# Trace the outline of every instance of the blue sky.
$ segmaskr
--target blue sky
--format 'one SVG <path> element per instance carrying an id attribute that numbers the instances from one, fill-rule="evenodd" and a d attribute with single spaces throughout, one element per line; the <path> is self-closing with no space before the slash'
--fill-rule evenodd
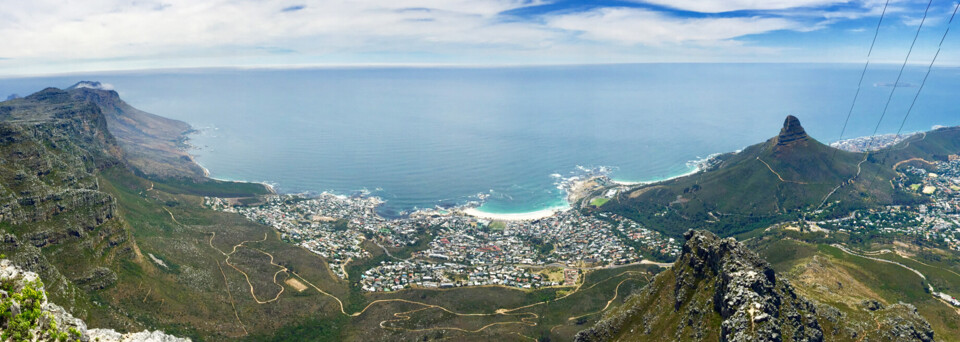
<path id="1" fill-rule="evenodd" d="M 31 75 L 114 70 L 208 67 L 285 67 L 362 65 L 464 65 L 468 66 L 669 62 L 762 62 L 863 63 L 885 0 L 675 0 L 578 1 L 574 0 L 308 0 L 294 1 L 210 0 L 88 0 L 84 1 L 38 0 L 28 1 L 0 0 L 0 76 Z M 873 62 L 901 63 L 928 1 L 890 0 L 872 59 Z M 929 63 L 956 3 L 952 1 L 934 1 L 910 62 L 917 64 Z M 946 40 L 937 65 L 960 65 L 960 32 Z"/>

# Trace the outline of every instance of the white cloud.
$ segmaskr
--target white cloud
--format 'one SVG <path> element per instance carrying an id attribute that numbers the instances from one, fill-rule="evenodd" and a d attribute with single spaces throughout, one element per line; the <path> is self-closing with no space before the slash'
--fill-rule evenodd
<path id="1" fill-rule="evenodd" d="M 794 8 L 821 6 L 848 3 L 852 0 L 635 0 L 635 1 L 658 5 L 683 10 L 705 13 L 717 13 L 744 10 L 778 10 Z"/>
<path id="2" fill-rule="evenodd" d="M 780 18 L 745 17 L 727 18 L 678 18 L 665 15 L 659 12 L 633 8 L 604 8 L 587 12 L 570 14 L 550 18 L 547 22 L 549 26 L 561 29 L 580 32 L 582 37 L 589 39 L 615 42 L 623 44 L 637 44 L 652 45 L 694 43 L 703 44 L 714 43 L 748 35 L 788 29 L 800 30 L 805 27 L 795 22 Z"/>
<path id="3" fill-rule="evenodd" d="M 784 46 L 757 46 L 743 37 L 780 30 L 808 31 L 822 28 L 839 19 L 830 17 L 838 13 L 809 7 L 782 10 L 778 9 L 847 2 L 838 0 L 681 0 L 671 1 L 669 6 L 707 12 L 737 9 L 769 9 L 765 16 L 715 18 L 675 17 L 663 11 L 635 8 L 600 8 L 579 12 L 563 11 L 522 18 L 503 16 L 504 12 L 544 3 L 551 0 L 308 0 L 253 1 L 249 0 L 96 0 L 74 1 L 52 0 L 0 0 L 0 41 L 0 74 L 67 72 L 94 70 L 191 67 L 382 63 L 497 64 L 554 62 L 563 63 L 669 61 L 688 61 L 747 60 L 778 55 Z M 858 3 L 847 16 L 878 14 L 884 0 L 868 0 Z M 646 1 L 668 5 L 668 0 Z"/>
<path id="4" fill-rule="evenodd" d="M 549 34 L 526 25 L 496 22 L 495 17 L 501 12 L 530 5 L 531 1 L 513 0 L 394 0 L 390 1 L 350 0 L 294 2 L 288 1 L 270 2 L 221 0 L 213 1 L 173 0 L 162 2 L 134 2 L 132 6 L 122 0 L 70 1 L 42 0 L 7 6 L 0 16 L 0 37 L 4 37 L 4 58 L 110 58 L 166 54 L 214 47 L 275 45 L 279 43 L 300 42 L 293 50 L 323 53 L 388 40 L 411 44 L 446 42 L 481 44 L 505 44 L 547 39 Z M 282 11 L 291 6 L 305 6 L 300 11 Z M 373 48 L 396 48 L 392 46 L 369 46 Z"/>

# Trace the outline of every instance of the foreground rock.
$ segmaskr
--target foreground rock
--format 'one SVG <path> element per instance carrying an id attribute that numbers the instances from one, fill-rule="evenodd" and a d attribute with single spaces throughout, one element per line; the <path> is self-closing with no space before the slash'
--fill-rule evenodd
<path id="1" fill-rule="evenodd" d="M 867 336 L 886 341 L 933 341 L 933 332 L 928 323 L 909 305 L 899 304 L 883 309 L 878 307 L 874 317 L 882 326 L 895 328 L 874 331 L 875 321 L 859 322 L 830 306 L 813 302 L 797 294 L 788 280 L 780 279 L 767 262 L 732 238 L 722 239 L 707 231 L 688 231 L 681 256 L 670 270 L 663 272 L 647 287 L 627 299 L 624 305 L 608 314 L 593 327 L 577 334 L 577 341 L 637 340 L 730 341 L 836 341 L 859 340 Z"/>
<path id="2" fill-rule="evenodd" d="M 159 331 L 146 331 L 124 334 L 108 329 L 88 329 L 83 321 L 74 317 L 61 307 L 48 301 L 42 283 L 36 273 L 26 271 L 13 265 L 10 260 L 2 259 L 0 263 L 0 341 L 14 340 L 38 341 L 69 340 L 109 342 L 173 342 L 190 341 L 189 339 L 174 337 Z"/>

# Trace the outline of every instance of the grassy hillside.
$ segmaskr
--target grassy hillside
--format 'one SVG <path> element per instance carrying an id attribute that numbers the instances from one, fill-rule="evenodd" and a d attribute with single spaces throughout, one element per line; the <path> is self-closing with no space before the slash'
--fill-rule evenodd
<path id="1" fill-rule="evenodd" d="M 796 340 L 851 341 L 957 341 L 959 313 L 925 293 L 924 283 L 913 273 L 894 265 L 849 255 L 834 247 L 810 244 L 769 236 L 746 245 L 719 239 L 706 232 L 687 233 L 684 252 L 671 269 L 660 274 L 643 290 L 629 297 L 622 306 L 606 314 L 601 322 L 576 336 L 579 341 L 676 341 L 756 340 L 765 341 Z M 773 263 L 769 264 L 756 256 L 754 249 Z"/>
<path id="2" fill-rule="evenodd" d="M 884 308 L 901 302 L 913 305 L 917 311 L 931 326 L 938 341 L 960 341 L 960 312 L 946 304 L 933 298 L 927 291 L 927 282 L 911 271 L 900 266 L 849 254 L 835 247 L 823 244 L 813 244 L 791 239 L 769 236 L 752 243 L 760 255 L 771 261 L 774 268 L 783 276 L 790 280 L 799 293 L 809 298 L 832 306 L 849 317 L 865 321 L 882 318 L 868 308 L 873 301 Z M 957 280 L 956 275 L 934 267 L 917 267 L 932 283 L 946 286 Z M 884 255 L 879 258 L 894 260 L 909 266 L 924 266 L 894 255 Z M 873 330 L 866 329 L 867 334 Z"/>
<path id="3" fill-rule="evenodd" d="M 915 203 L 919 198 L 894 190 L 888 183 L 897 174 L 884 162 L 906 157 L 912 152 L 905 150 L 895 156 L 889 153 L 879 154 L 852 153 L 834 149 L 807 136 L 797 120 L 788 118 L 781 134 L 763 143 L 750 146 L 739 152 L 718 157 L 715 164 L 709 169 L 692 175 L 654 184 L 642 186 L 620 194 L 602 206 L 599 210 L 613 212 L 638 221 L 649 227 L 676 236 L 689 228 L 708 230 L 724 236 L 742 235 L 759 228 L 765 228 L 776 222 L 799 218 L 803 212 L 821 208 L 840 214 L 855 209 L 895 203 Z M 960 134 L 931 134 L 929 144 L 942 140 L 956 139 Z M 936 149 L 960 151 L 960 143 L 954 144 L 938 144 Z M 928 148 L 914 144 L 914 148 L 924 150 Z"/>

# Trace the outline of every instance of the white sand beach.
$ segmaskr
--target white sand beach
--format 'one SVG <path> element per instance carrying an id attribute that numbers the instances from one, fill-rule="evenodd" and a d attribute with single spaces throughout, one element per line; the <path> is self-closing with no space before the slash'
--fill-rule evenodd
<path id="1" fill-rule="evenodd" d="M 554 215 L 558 212 L 562 212 L 571 209 L 567 207 L 568 208 L 554 208 L 524 213 L 506 213 L 502 214 L 494 213 L 489 213 L 481 211 L 476 208 L 468 208 L 463 210 L 463 213 L 470 216 L 486 219 L 506 221 L 528 221 L 546 218 Z"/>

